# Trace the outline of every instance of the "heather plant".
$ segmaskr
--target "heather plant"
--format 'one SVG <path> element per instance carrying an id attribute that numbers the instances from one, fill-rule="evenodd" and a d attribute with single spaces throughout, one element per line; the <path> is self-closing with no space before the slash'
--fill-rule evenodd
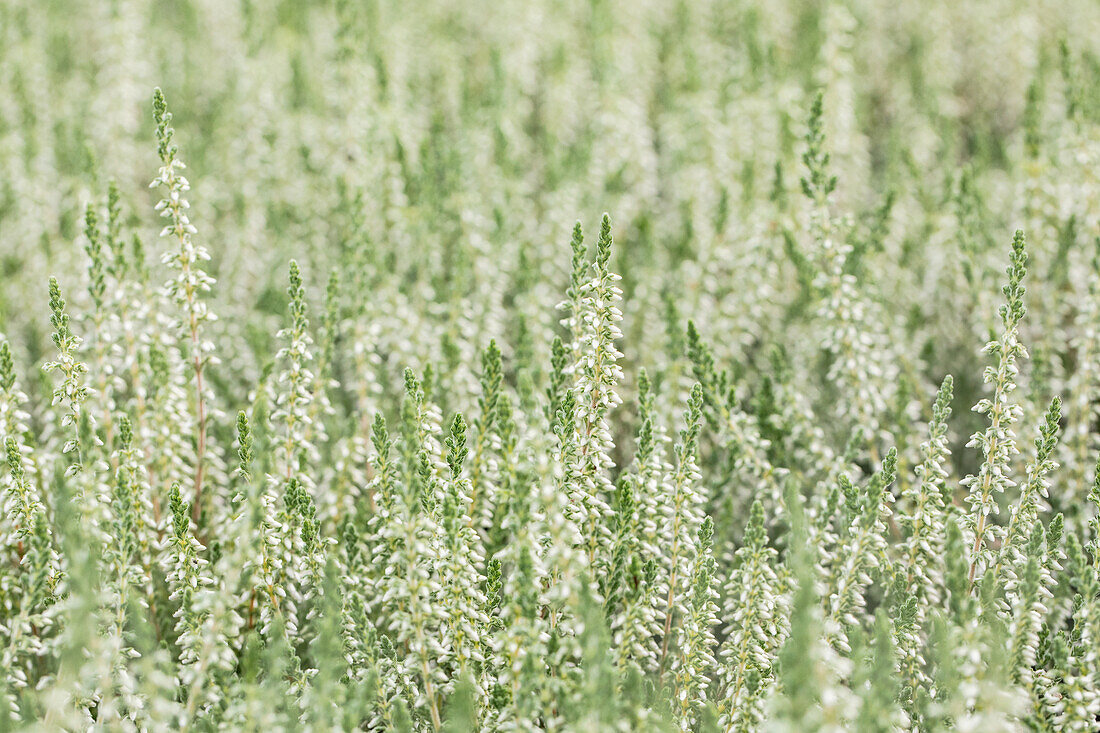
<path id="1" fill-rule="evenodd" d="M 739 731 L 1100 730 L 1100 13 L 1095 3 L 680 2 L 393 2 L 8 0 L 0 19 L 0 446 L 0 730 Z"/>

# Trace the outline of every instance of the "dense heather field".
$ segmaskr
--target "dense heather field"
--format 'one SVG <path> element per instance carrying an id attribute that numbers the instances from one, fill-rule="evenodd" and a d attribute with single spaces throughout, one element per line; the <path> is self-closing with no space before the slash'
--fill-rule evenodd
<path id="1" fill-rule="evenodd" d="M 1100 9 L 1092 0 L 1009 1 L 579 0 L 4 0 L 0 9 L 0 429 L 8 468 L 0 479 L 0 729 L 42 730 L 1052 731 L 1100 729 Z"/>

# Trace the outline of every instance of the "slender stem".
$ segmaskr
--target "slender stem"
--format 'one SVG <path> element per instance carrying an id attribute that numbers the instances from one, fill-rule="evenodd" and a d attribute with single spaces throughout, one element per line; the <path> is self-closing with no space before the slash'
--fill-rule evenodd
<path id="1" fill-rule="evenodd" d="M 198 528 L 202 509 L 202 496 L 207 435 L 205 393 L 204 384 L 204 361 L 202 357 L 202 346 L 199 333 L 199 321 L 195 306 L 197 298 L 196 291 L 190 282 L 191 261 L 185 256 L 181 256 L 180 261 L 185 287 L 185 297 L 189 318 L 189 331 L 192 355 L 192 365 L 194 370 L 197 402 L 196 409 L 196 463 L 193 488 L 192 519 Z M 176 232 L 182 252 L 186 251 L 186 232 L 179 223 L 183 218 L 179 198 L 170 202 Z M 170 190 L 173 184 L 169 183 Z"/>
<path id="2" fill-rule="evenodd" d="M 201 514 L 201 502 L 204 476 L 206 444 L 207 439 L 206 410 L 204 391 L 203 364 L 198 349 L 197 325 L 193 312 L 191 318 L 192 347 L 196 350 L 193 362 L 197 395 L 197 436 L 196 467 L 194 480 L 192 510 L 192 519 L 198 528 Z"/>
<path id="3" fill-rule="evenodd" d="M 185 225 L 186 217 L 183 211 L 184 201 L 178 194 L 178 179 L 171 161 L 167 161 L 167 178 L 164 182 L 170 193 L 166 199 L 173 224 L 173 231 L 179 242 L 179 261 L 184 299 L 187 308 L 192 364 L 194 372 L 197 402 L 196 409 L 196 453 L 192 508 L 192 519 L 198 529 L 202 508 L 202 497 L 207 436 L 205 393 L 203 376 L 205 364 L 200 334 L 199 314 L 196 307 L 198 296 L 197 289 L 192 282 L 192 260 L 189 250 L 190 243 Z"/>
<path id="4" fill-rule="evenodd" d="M 659 678 L 663 676 L 668 650 L 672 619 L 674 611 L 672 606 L 674 598 L 674 594 L 676 581 L 676 571 L 674 568 L 670 574 L 668 595 L 666 602 L 667 607 L 663 634 L 661 655 L 659 663 Z M 674 547 L 673 556 L 675 559 L 675 541 L 673 547 Z"/>
<path id="5" fill-rule="evenodd" d="M 978 519 L 976 527 L 976 533 L 974 545 L 972 549 L 972 559 L 969 567 L 968 578 L 968 588 L 973 589 L 976 574 L 978 559 L 978 554 L 981 550 L 986 521 L 986 515 L 982 514 Z"/>
<path id="6" fill-rule="evenodd" d="M 422 658 L 421 662 L 422 672 L 424 676 L 425 692 L 428 699 L 430 715 L 432 720 L 433 730 L 439 730 L 442 725 L 439 709 L 430 675 L 430 669 L 426 659 Z M 422 632 L 418 629 L 418 634 L 422 648 L 423 646 L 423 637 Z"/>
<path id="7" fill-rule="evenodd" d="M 975 540 L 972 550 L 972 557 L 968 573 L 968 589 L 972 590 L 974 586 L 979 558 L 979 554 L 982 548 L 984 534 L 987 522 L 986 515 L 983 511 L 977 518 L 975 529 Z M 1001 413 L 997 406 L 1001 403 L 998 399 L 994 404 L 991 420 L 991 424 L 993 431 L 990 443 L 989 451 L 987 455 L 991 457 L 996 456 L 999 449 L 997 438 L 997 432 L 1000 426 Z M 992 471 L 987 471 L 984 475 L 980 495 L 983 501 L 992 490 Z M 979 505 L 980 512 L 983 506 Z M 998 387 L 997 394 L 1001 391 Z"/>

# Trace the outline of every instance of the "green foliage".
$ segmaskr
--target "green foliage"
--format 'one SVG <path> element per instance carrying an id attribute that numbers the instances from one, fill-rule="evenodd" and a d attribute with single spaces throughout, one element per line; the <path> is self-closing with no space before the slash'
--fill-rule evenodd
<path id="1" fill-rule="evenodd" d="M 1100 50 L 1100 7 L 1085 0 L 1023 4 L 623 2 L 371 2 L 6 0 L 0 13 L 0 446 L 0 730 L 737 731 L 1096 731 L 1100 717 Z"/>

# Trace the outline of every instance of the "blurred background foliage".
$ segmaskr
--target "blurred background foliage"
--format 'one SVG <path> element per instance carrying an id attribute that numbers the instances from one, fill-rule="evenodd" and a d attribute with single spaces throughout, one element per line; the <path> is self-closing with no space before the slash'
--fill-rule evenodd
<path id="1" fill-rule="evenodd" d="M 85 311 L 82 215 L 86 203 L 104 201 L 108 180 L 118 181 L 128 228 L 143 242 L 154 268 L 161 250 L 148 182 L 157 169 L 149 91 L 159 84 L 170 100 L 190 179 L 196 238 L 212 253 L 211 337 L 224 363 L 210 373 L 221 408 L 235 410 L 270 366 L 287 301 L 282 280 L 289 257 L 300 259 L 310 300 L 319 305 L 331 269 L 341 274 L 343 312 L 359 314 L 377 364 L 378 408 L 397 405 L 403 366 L 437 365 L 435 397 L 450 411 L 473 403 L 477 352 L 493 336 L 503 346 L 511 380 L 526 363 L 540 380 L 568 277 L 567 240 L 573 221 L 612 212 L 619 244 L 611 267 L 623 275 L 627 396 L 640 365 L 673 386 L 661 403 L 676 405 L 686 393 L 683 326 L 692 317 L 737 378 L 738 397 L 749 406 L 778 361 L 816 406 L 838 400 L 815 329 L 809 203 L 799 190 L 806 112 L 814 92 L 824 91 L 826 147 L 839 182 L 834 201 L 862 302 L 896 369 L 883 405 L 893 416 L 921 416 L 944 373 L 954 373 L 959 404 L 977 401 L 983 364 L 976 348 L 994 332 L 1004 258 L 1014 227 L 1026 229 L 1036 269 L 1023 341 L 1034 346 L 1022 380 L 1030 396 L 1025 421 L 1036 422 L 1051 392 L 1082 394 L 1078 342 L 1100 226 L 1100 6 L 1088 1 L 881 2 L 590 0 L 473 2 L 248 0 L 8 0 L 0 6 L 0 325 L 24 374 L 49 351 L 45 277 L 58 275 L 79 314 Z M 961 410 L 952 435 L 966 436 L 980 424 Z M 1091 397 L 1080 397 L 1069 419 L 1087 425 Z M 959 473 L 974 469 L 974 452 L 956 450 Z M 633 430 L 626 412 L 614 418 L 624 444 Z M 903 441 L 885 416 L 880 444 Z M 339 402 L 349 414 L 357 405 L 348 387 Z M 353 359 L 340 357 L 335 368 L 350 374 Z M 230 442 L 230 420 L 212 428 Z"/>

